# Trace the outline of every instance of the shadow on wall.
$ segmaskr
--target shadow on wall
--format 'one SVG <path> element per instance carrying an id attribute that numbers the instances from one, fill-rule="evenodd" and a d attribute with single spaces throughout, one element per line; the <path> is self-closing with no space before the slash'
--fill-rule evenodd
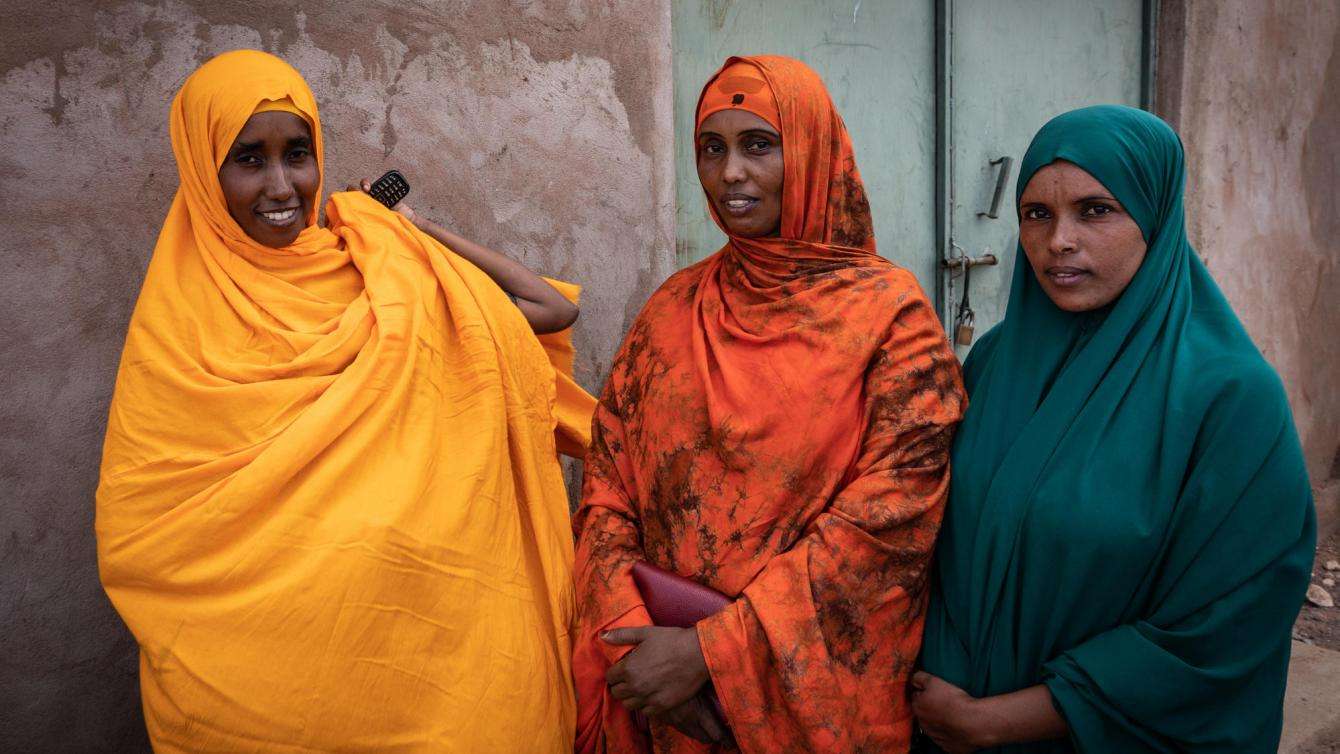
<path id="1" fill-rule="evenodd" d="M 167 134 L 167 104 L 186 76 L 205 59 L 229 49 L 252 47 L 282 55 L 304 73 L 321 103 L 327 143 L 327 191 L 397 166 L 414 182 L 414 208 L 486 244 L 510 252 L 538 271 L 586 285 L 577 336 L 579 378 L 590 390 L 598 387 L 627 325 L 653 288 L 673 269 L 673 193 L 668 4 L 550 0 L 492 3 L 278 2 L 4 3 L 0 17 L 5 44 L 0 49 L 0 185 L 6 197 L 2 318 L 4 454 L 0 459 L 0 634 L 17 638 L 0 651 L 0 727 L 8 748 L 30 752 L 147 751 L 139 707 L 134 643 L 107 602 L 97 580 L 93 534 L 93 495 L 106 412 L 125 327 L 161 221 L 176 189 L 176 174 Z"/>

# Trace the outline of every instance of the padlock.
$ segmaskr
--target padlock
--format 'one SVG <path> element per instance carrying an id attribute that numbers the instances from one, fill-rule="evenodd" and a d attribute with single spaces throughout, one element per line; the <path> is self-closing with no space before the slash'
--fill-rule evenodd
<path id="1" fill-rule="evenodd" d="M 961 322 L 956 328 L 955 341 L 957 345 L 964 346 L 968 346 L 972 344 L 974 333 L 974 326 L 970 315 L 965 322 Z"/>
<path id="2" fill-rule="evenodd" d="M 975 315 L 969 303 L 969 294 L 971 271 L 972 264 L 965 256 L 963 268 L 963 294 L 955 321 L 955 344 L 961 346 L 969 346 L 973 342 Z"/>

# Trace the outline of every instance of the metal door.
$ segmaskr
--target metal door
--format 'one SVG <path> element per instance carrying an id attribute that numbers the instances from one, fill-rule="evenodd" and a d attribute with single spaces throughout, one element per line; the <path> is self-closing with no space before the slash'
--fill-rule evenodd
<path id="1" fill-rule="evenodd" d="M 672 3 L 678 261 L 684 266 L 715 252 L 725 240 L 708 215 L 696 173 L 692 137 L 696 102 L 703 83 L 729 55 L 773 53 L 801 58 L 821 75 L 849 129 L 871 205 L 879 253 L 912 271 L 937 303 L 950 333 L 963 293 L 963 269 L 943 266 L 960 258 L 993 255 L 999 264 L 972 268 L 969 292 L 978 336 L 1003 317 L 1017 240 L 1014 181 L 1019 160 L 1033 133 L 1050 117 L 1072 108 L 1097 103 L 1141 104 L 1147 100 L 1153 0 L 677 0 Z"/>
<path id="2" fill-rule="evenodd" d="M 1146 3 L 1139 0 L 952 0 L 941 5 L 942 49 L 947 46 L 947 76 L 941 83 L 940 98 L 947 98 L 947 133 L 941 133 L 948 179 L 942 182 L 944 213 L 941 255 L 947 259 L 996 257 L 997 265 L 972 267 L 969 281 L 970 304 L 975 313 L 975 339 L 1004 317 L 1018 240 L 1015 188 L 1018 166 L 1033 134 L 1050 118 L 1074 108 L 1092 104 L 1115 103 L 1139 106 L 1144 98 L 1145 74 Z M 952 338 L 954 319 L 964 294 L 961 266 L 943 271 L 942 313 Z"/>
<path id="3" fill-rule="evenodd" d="M 707 78 L 731 55 L 782 54 L 806 61 L 823 79 L 852 137 L 858 166 L 867 189 L 880 253 L 914 272 L 931 295 L 936 281 L 935 226 L 935 31 L 933 2 L 781 0 L 674 0 L 672 22 L 674 54 L 677 221 L 676 225 L 678 261 L 684 266 L 717 251 L 726 241 L 708 214 L 695 166 L 693 134 L 696 101 Z"/>

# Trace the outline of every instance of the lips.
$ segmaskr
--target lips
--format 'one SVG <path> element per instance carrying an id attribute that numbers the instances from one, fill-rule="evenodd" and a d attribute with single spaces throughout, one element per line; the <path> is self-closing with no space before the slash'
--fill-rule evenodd
<path id="1" fill-rule="evenodd" d="M 741 194 L 728 194 L 718 203 L 722 210 L 733 216 L 739 217 L 747 214 L 755 208 L 759 202 L 757 198 Z"/>
<path id="2" fill-rule="evenodd" d="M 1060 266 L 1047 269 L 1045 275 L 1055 284 L 1062 287 L 1067 287 L 1079 284 L 1089 277 L 1090 273 L 1086 270 L 1075 267 Z"/>
<path id="3" fill-rule="evenodd" d="M 273 226 L 282 227 L 289 225 L 295 221 L 299 214 L 299 207 L 292 207 L 277 210 L 263 211 L 257 211 L 256 213 L 265 223 Z"/>

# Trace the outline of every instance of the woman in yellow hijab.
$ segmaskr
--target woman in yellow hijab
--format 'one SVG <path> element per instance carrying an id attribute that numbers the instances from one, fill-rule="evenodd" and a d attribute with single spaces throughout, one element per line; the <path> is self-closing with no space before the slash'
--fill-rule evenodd
<path id="1" fill-rule="evenodd" d="M 572 354 L 565 331 L 540 338 L 534 333 L 565 326 L 576 314 L 546 282 L 468 243 L 429 227 L 431 234 L 360 192 L 335 193 L 326 206 L 327 227 L 316 223 L 323 165 L 320 123 L 312 93 L 294 69 L 264 52 L 237 51 L 214 58 L 189 77 L 172 104 L 170 130 L 181 183 L 159 238 L 130 327 L 113 398 L 97 500 L 97 536 L 102 583 L 141 646 L 142 703 L 157 752 L 321 751 L 542 752 L 571 750 L 575 715 L 569 664 L 572 546 L 556 447 L 579 454 L 584 447 L 592 401 L 570 378 Z"/>

